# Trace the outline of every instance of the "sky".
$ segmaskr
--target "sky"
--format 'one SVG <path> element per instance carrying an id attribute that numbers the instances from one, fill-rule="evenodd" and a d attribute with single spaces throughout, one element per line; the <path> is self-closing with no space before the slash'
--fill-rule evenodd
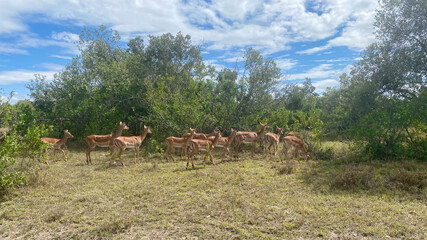
<path id="1" fill-rule="evenodd" d="M 190 35 L 193 44 L 201 47 L 203 60 L 219 69 L 228 67 L 234 69 L 243 59 L 243 53 L 249 48 L 253 48 L 261 52 L 264 57 L 275 60 L 283 75 L 279 84 L 302 83 L 306 78 L 310 78 L 318 93 L 322 93 L 327 87 L 333 88 L 339 86 L 339 76 L 350 71 L 353 64 L 360 59 L 362 50 L 375 41 L 373 25 L 375 18 L 375 10 L 378 5 L 376 0 L 184 0 L 37 0 L 0 0 L 0 92 L 3 99 L 12 91 L 16 92 L 11 102 L 29 98 L 30 91 L 25 87 L 38 74 L 45 75 L 47 80 L 52 80 L 55 73 L 62 71 L 78 53 L 75 43 L 84 27 L 95 28 L 104 25 L 120 33 L 123 44 L 138 36 L 147 39 L 149 35 L 157 36 L 166 33 Z"/>

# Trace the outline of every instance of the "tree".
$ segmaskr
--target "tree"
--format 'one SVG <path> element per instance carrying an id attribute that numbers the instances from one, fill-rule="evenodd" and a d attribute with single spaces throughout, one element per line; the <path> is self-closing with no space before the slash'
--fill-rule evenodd
<path id="1" fill-rule="evenodd" d="M 407 155 L 419 158 L 426 155 L 426 149 L 419 146 L 425 146 L 427 141 L 421 132 L 425 130 L 427 111 L 427 103 L 419 100 L 425 98 L 427 75 L 427 54 L 426 50 L 427 38 L 427 2 L 422 0 L 407 0 L 403 1 L 391 0 L 382 0 L 376 15 L 375 28 L 378 42 L 371 45 L 365 50 L 362 60 L 356 63 L 351 75 L 350 85 L 344 90 L 349 94 L 350 118 L 355 121 L 354 130 L 359 140 L 366 143 L 366 150 L 376 158 L 383 158 Z M 418 151 L 413 151 L 414 146 L 417 146 Z"/>
<path id="2" fill-rule="evenodd" d="M 258 121 L 262 120 L 266 115 L 267 110 L 266 106 L 271 105 L 273 98 L 272 93 L 278 82 L 281 76 L 280 70 L 272 59 L 266 59 L 257 51 L 253 49 L 248 49 L 244 56 L 245 60 L 244 65 L 244 72 L 239 82 L 239 94 L 237 97 L 237 107 L 236 109 L 239 122 L 243 128 L 248 128 L 249 126 L 256 125 Z"/>

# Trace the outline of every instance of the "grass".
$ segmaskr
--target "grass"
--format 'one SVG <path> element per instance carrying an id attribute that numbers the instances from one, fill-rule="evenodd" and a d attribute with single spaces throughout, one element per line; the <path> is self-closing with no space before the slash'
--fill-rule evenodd
<path id="1" fill-rule="evenodd" d="M 426 163 L 411 162 L 406 165 L 393 162 L 389 170 L 379 164 L 355 166 L 312 161 L 307 162 L 289 161 L 286 165 L 258 153 L 253 160 L 248 153 L 242 154 L 239 161 L 220 161 L 218 151 L 215 157 L 217 165 L 202 165 L 199 156 L 195 170 L 185 170 L 185 161 L 165 162 L 163 155 L 144 155 L 143 164 L 133 165 L 133 153 L 129 150 L 125 156 L 127 167 L 110 166 L 103 150 L 92 152 L 93 166 L 85 165 L 85 155 L 83 151 L 72 151 L 68 162 L 61 161 L 42 167 L 37 174 L 33 174 L 35 184 L 20 188 L 10 193 L 0 204 L 0 239 L 176 239 L 180 238 L 203 239 L 377 239 L 426 238 L 426 186 L 416 184 L 420 179 L 425 181 Z M 353 172 L 362 172 L 352 177 L 359 180 L 369 176 L 367 183 L 355 184 L 350 181 L 350 187 L 340 187 Z M 381 181 L 385 188 L 372 190 L 371 182 L 375 182 L 380 174 L 385 174 Z M 416 172 L 420 176 L 410 177 L 412 172 Z M 404 189 L 411 185 L 415 189 Z M 387 188 L 388 183 L 394 187 Z"/>

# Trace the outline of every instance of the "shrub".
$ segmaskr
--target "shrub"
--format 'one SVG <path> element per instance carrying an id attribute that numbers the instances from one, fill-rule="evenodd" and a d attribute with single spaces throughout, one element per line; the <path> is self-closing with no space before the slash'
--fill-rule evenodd
<path id="1" fill-rule="evenodd" d="M 0 147 L 0 191 L 2 195 L 8 189 L 15 186 L 27 184 L 28 180 L 26 175 L 28 170 L 27 164 L 24 164 L 24 160 L 22 160 L 20 166 L 16 166 L 16 157 L 20 156 L 24 159 L 26 158 L 30 159 L 29 164 L 33 165 L 36 159 L 40 162 L 45 162 L 47 156 L 41 152 L 48 146 L 40 140 L 41 135 L 45 135 L 52 127 L 46 129 L 44 125 L 39 126 L 33 126 L 28 128 L 25 136 L 23 137 L 17 134 L 15 129 L 11 131 L 11 133 L 5 135 L 4 140 Z M 30 176 L 38 176 L 38 174 L 32 171 Z"/>
<path id="2" fill-rule="evenodd" d="M 19 146 L 20 139 L 13 131 L 10 135 L 6 134 L 6 135 L 2 144 L 0 147 L 0 193 L 3 194 L 5 190 L 13 186 L 26 183 L 26 179 L 24 173 L 20 171 L 11 170 L 16 161 L 14 157 L 20 150 L 20 144 Z"/>

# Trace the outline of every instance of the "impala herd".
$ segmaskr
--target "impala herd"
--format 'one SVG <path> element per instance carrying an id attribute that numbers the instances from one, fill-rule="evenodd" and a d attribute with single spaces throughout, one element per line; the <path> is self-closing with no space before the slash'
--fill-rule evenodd
<path id="1" fill-rule="evenodd" d="M 241 143 L 252 144 L 251 152 L 251 156 L 254 157 L 255 145 L 259 140 L 263 139 L 264 143 L 264 152 L 276 156 L 280 139 L 284 129 L 277 127 L 277 133 L 268 132 L 264 135 L 265 130 L 270 126 L 260 123 L 261 128 L 260 132 L 236 131 L 232 127 L 230 137 L 222 137 L 221 133 L 217 128 L 211 134 L 196 133 L 194 129 L 190 128 L 190 132 L 182 135 L 182 137 L 175 137 L 171 136 L 165 139 L 167 147 L 164 155 L 168 162 L 170 158 L 175 161 L 172 153 L 174 148 L 180 148 L 180 157 L 187 156 L 187 167 L 188 169 L 190 161 L 194 170 L 193 158 L 200 151 L 204 151 L 206 155 L 205 159 L 203 165 L 208 156 L 212 164 L 216 164 L 213 159 L 212 152 L 216 147 L 222 147 L 224 150 L 222 156 L 223 160 L 228 154 L 231 158 L 230 149 L 231 142 L 236 141 L 233 155 L 236 161 L 239 157 L 238 152 Z M 123 166 L 125 165 L 121 156 L 126 148 L 134 148 L 134 163 L 140 163 L 139 156 L 139 149 L 147 134 L 151 133 L 150 126 L 145 126 L 140 136 L 121 136 L 123 130 L 129 129 L 125 123 L 120 122 L 118 130 L 114 134 L 102 135 L 90 135 L 85 138 L 88 145 L 86 152 L 86 162 L 89 166 L 92 162 L 90 154 L 96 146 L 103 147 L 108 147 L 111 153 L 110 162 L 115 163 L 114 159 L 117 151 L 119 160 Z M 280 156 L 282 162 L 282 156 L 286 157 L 289 150 L 293 149 L 295 158 L 299 154 L 304 155 L 306 160 L 310 158 L 302 138 L 297 132 L 290 132 L 282 138 L 283 146 Z M 61 150 L 66 161 L 67 157 L 62 147 L 66 142 L 68 138 L 74 138 L 71 133 L 65 129 L 63 139 L 49 138 L 40 138 L 44 142 L 50 144 L 54 152 L 54 161 L 55 159 L 55 150 Z M 273 153 L 271 153 L 271 147 L 273 147 Z"/>

